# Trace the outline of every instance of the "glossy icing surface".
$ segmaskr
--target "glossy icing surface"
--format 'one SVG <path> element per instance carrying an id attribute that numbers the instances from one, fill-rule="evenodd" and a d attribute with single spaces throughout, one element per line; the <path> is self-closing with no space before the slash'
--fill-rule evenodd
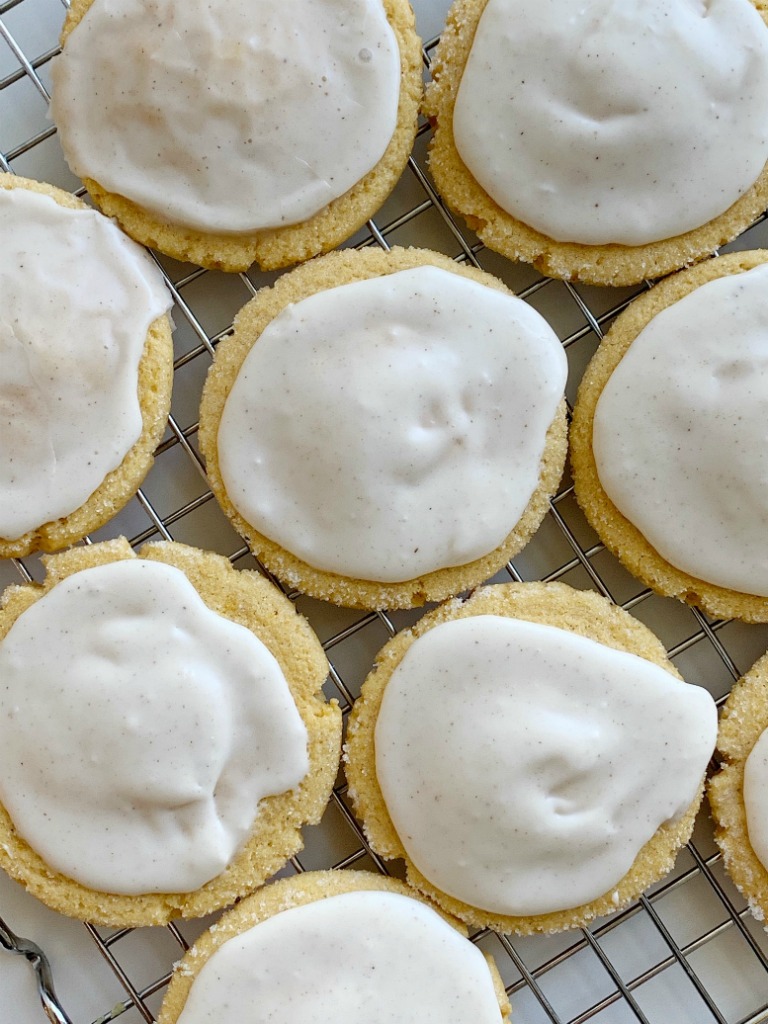
<path id="1" fill-rule="evenodd" d="M 768 511 L 768 311 L 765 298 L 768 287 L 768 264 L 706 283 L 657 315 L 637 336 L 604 387 L 594 415 L 593 447 L 600 481 L 610 500 L 668 562 L 697 578 L 744 593 L 768 596 L 768 556 L 763 542 Z"/>
<path id="2" fill-rule="evenodd" d="M 170 308 L 172 300 L 159 271 L 142 250 L 107 219 L 94 211 L 65 209 L 49 197 L 22 188 L 0 191 L 0 217 L 3 243 L 0 249 L 0 536 L 10 540 L 78 509 L 111 471 L 119 466 L 142 432 L 142 419 L 138 393 L 138 369 L 150 324 Z"/>
<path id="3" fill-rule="evenodd" d="M 121 894 L 193 891 L 221 872 L 247 839 L 263 798 L 296 787 L 308 770 L 307 734 L 277 660 L 251 632 L 210 610 L 179 569 L 151 561 L 127 560 L 85 570 L 64 579 L 19 616 L 0 645 L 0 739 L 5 765 L 0 781 L 0 797 L 18 831 L 52 868 L 92 889 Z"/>
<path id="4" fill-rule="evenodd" d="M 394 826 L 412 862 L 433 885 L 463 902 L 497 914 L 534 915 L 577 907 L 610 891 L 628 871 L 639 851 L 663 823 L 684 814 L 696 796 L 715 743 L 717 720 L 715 703 L 704 689 L 682 683 L 655 664 L 561 629 L 490 615 L 454 619 L 433 628 L 414 641 L 387 683 L 375 730 L 376 772 Z"/>
<path id="5" fill-rule="evenodd" d="M 768 28 L 749 0 L 635 0 L 589 0 L 576 6 L 564 0 L 489 0 L 481 17 L 458 92 L 453 124 L 458 153 L 477 181 L 504 210 L 553 239 L 564 242 L 643 244 L 675 236 L 718 217 L 754 183 L 768 160 Z"/>
<path id="6" fill-rule="evenodd" d="M 747 759 L 745 766 L 743 792 L 747 818 L 747 827 L 750 845 L 763 866 L 768 870 L 768 731 L 764 731 L 758 739 Z"/>
<path id="7" fill-rule="evenodd" d="M 308 219 L 354 185 L 381 159 L 396 126 L 400 73 L 398 46 L 380 0 L 260 0 L 256 5 L 243 0 L 95 0 L 55 63 L 52 111 L 70 168 L 168 221 L 202 231 L 240 233 L 292 224 Z"/>
<path id="8" fill-rule="evenodd" d="M 517 298 L 434 267 L 423 267 L 325 290 L 286 308 L 270 323 L 249 352 L 228 397 L 218 432 L 219 463 L 229 499 L 247 522 L 315 568 L 367 580 L 403 581 L 442 567 L 463 564 L 496 548 L 514 527 L 538 485 L 546 434 L 562 398 L 567 367 L 561 344 L 541 316 Z"/>
<path id="9" fill-rule="evenodd" d="M 498 1024 L 501 1015 L 487 964 L 480 951 L 425 904 L 397 893 L 360 891 L 338 895 L 283 911 L 224 943 L 201 969 L 179 1018 L 179 1024 L 235 1024 L 247 1019 L 252 1024 L 294 1024 L 298 1021 L 333 1021 L 339 1024 L 422 1024 L 433 1021 L 442 1024 Z"/>

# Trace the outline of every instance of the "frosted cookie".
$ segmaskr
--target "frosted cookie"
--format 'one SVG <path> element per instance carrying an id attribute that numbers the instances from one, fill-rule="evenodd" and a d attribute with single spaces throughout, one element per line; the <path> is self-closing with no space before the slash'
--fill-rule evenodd
<path id="1" fill-rule="evenodd" d="M 409 882 L 451 913 L 474 926 L 519 933 L 549 932 L 580 925 L 626 905 L 670 869 L 679 848 L 690 836 L 717 730 L 715 703 L 704 689 L 683 683 L 655 636 L 643 625 L 596 594 L 574 590 L 562 584 L 527 583 L 484 587 L 464 602 L 454 600 L 424 617 L 413 629 L 399 634 L 382 649 L 350 717 L 345 755 L 350 797 L 373 849 L 385 858 L 404 858 Z"/>
<path id="2" fill-rule="evenodd" d="M 566 448 L 564 389 L 567 362 L 557 337 L 541 316 L 490 276 L 424 250 L 335 252 L 283 276 L 272 288 L 261 291 L 236 317 L 234 333 L 220 343 L 202 395 L 199 438 L 214 493 L 232 522 L 264 564 L 283 581 L 313 596 L 356 608 L 407 607 L 453 595 L 488 578 L 525 545 L 542 519 L 561 476 Z"/>
<path id="3" fill-rule="evenodd" d="M 707 255 L 742 231 L 768 206 L 768 9 L 765 0 L 717 0 L 703 5 L 692 0 L 642 0 L 628 5 L 611 0 L 590 0 L 576 8 L 565 0 L 455 0 L 434 58 L 425 111 L 437 122 L 429 165 L 443 197 L 489 247 L 509 257 L 529 262 L 549 276 L 598 284 L 626 285 L 667 274 Z"/>
<path id="4" fill-rule="evenodd" d="M 244 270 L 255 261 L 263 268 L 281 267 L 327 251 L 348 238 L 378 210 L 398 180 L 412 148 L 422 87 L 421 49 L 409 0 L 261 0 L 255 5 L 244 0 L 74 0 L 62 31 L 63 54 L 54 62 L 51 110 L 69 166 L 82 178 L 95 203 L 138 240 L 176 258 L 227 271 Z"/>
<path id="5" fill-rule="evenodd" d="M 5 756 L 0 781 L 0 866 L 49 906 L 70 916 L 105 924 L 126 926 L 162 924 L 174 917 L 198 917 L 227 905 L 260 885 L 302 847 L 301 826 L 318 821 L 329 797 L 338 766 L 341 725 L 339 708 L 321 697 L 328 666 L 316 636 L 287 600 L 257 572 L 236 572 L 225 558 L 174 543 L 146 544 L 137 558 L 122 538 L 46 558 L 46 583 L 8 588 L 0 615 L 0 744 Z"/>
<path id="6" fill-rule="evenodd" d="M 590 363 L 579 389 L 571 433 L 572 463 L 577 497 L 595 531 L 631 573 L 659 592 L 699 606 L 715 617 L 736 617 L 749 621 L 768 621 L 768 559 L 763 538 L 768 509 L 768 302 L 768 251 L 754 251 L 726 255 L 669 278 L 638 299 L 616 320 Z"/>
<path id="7" fill-rule="evenodd" d="M 450 1024 L 501 1024 L 509 1019 L 509 1004 L 494 962 L 469 941 L 459 922 L 445 917 L 399 881 L 363 871 L 310 872 L 274 883 L 240 903 L 199 939 L 175 968 L 157 1024 L 236 1024 L 247 1019 L 250 1024 L 288 1024 L 312 1020 L 344 1024 L 421 1024 L 426 1020 Z"/>
<path id="8" fill-rule="evenodd" d="M 159 271 L 144 252 L 107 219 L 67 193 L 48 185 L 0 172 L 0 222 L 3 226 L 0 258 L 0 557 L 22 556 L 37 549 L 52 551 L 68 546 L 103 525 L 122 508 L 137 491 L 152 464 L 155 449 L 165 429 L 171 398 L 173 354 L 168 310 L 173 302 Z"/>
<path id="9" fill-rule="evenodd" d="M 726 869 L 748 902 L 753 915 L 762 922 L 768 914 L 768 842 L 766 796 L 768 792 L 768 654 L 759 660 L 734 687 L 722 710 L 717 746 L 720 771 L 709 780 L 708 797 L 716 827 L 715 838 L 722 852 Z"/>

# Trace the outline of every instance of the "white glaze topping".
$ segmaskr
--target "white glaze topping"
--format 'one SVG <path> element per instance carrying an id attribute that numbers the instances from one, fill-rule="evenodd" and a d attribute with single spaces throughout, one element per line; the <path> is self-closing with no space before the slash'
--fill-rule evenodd
<path id="1" fill-rule="evenodd" d="M 312 1021 L 352 1024 L 499 1024 L 500 1012 L 488 966 L 481 952 L 426 904 L 397 893 L 358 891 L 330 897 L 283 911 L 224 943 L 201 968 L 177 1022 L 184 1024 L 293 1024 Z"/>
<path id="2" fill-rule="evenodd" d="M 701 225 L 722 213 L 754 183 L 768 160 L 768 29 L 749 0 L 591 0 L 575 5 L 565 0 L 489 0 L 481 18 L 457 96 L 453 125 L 457 150 L 477 181 L 504 210 L 553 239 L 587 244 L 618 243 L 638 245 L 668 238 Z"/>
<path id="3" fill-rule="evenodd" d="M 567 365 L 561 345 L 542 317 L 519 299 L 435 267 L 421 267 L 321 292 L 286 308 L 267 327 L 249 353 L 226 402 L 218 437 L 219 462 L 229 498 L 248 523 L 316 568 L 373 581 L 403 581 L 445 566 L 464 564 L 493 550 L 511 532 L 537 486 L 545 437 L 563 394 Z"/>
<path id="4" fill-rule="evenodd" d="M 76 510 L 122 461 L 141 434 L 142 420 L 138 394 L 138 368 L 150 324 L 169 309 L 172 302 L 159 271 L 139 247 L 96 211 L 66 209 L 49 197 L 24 189 L 0 190 L 2 241 L 0 248 L 0 536 L 10 540 Z"/>
<path id="5" fill-rule="evenodd" d="M 199 230 L 237 233 L 305 221 L 345 192 L 378 163 L 396 126 L 400 73 L 398 46 L 380 0 L 215 0 L 95 0 L 54 65 L 51 109 L 71 169 L 170 221 Z"/>
<path id="6" fill-rule="evenodd" d="M 476 616 L 439 624 L 413 643 L 387 683 L 375 730 L 376 771 L 390 816 L 410 858 L 429 881 L 445 892 L 469 904 L 498 914 L 535 915 L 579 906 L 607 892 L 625 875 L 640 849 L 661 824 L 684 813 L 695 797 L 716 741 L 717 717 L 713 700 L 703 688 L 684 684 L 654 664 L 560 629 L 494 616 Z"/>
<path id="7" fill-rule="evenodd" d="M 180 569 L 149 561 L 128 560 L 88 569 L 66 578 L 19 616 L 0 646 L 0 747 L 3 751 L 0 798 L 19 832 L 51 867 L 95 890 L 126 894 L 192 891 L 223 871 L 249 835 L 262 798 L 297 786 L 308 770 L 306 731 L 276 659 L 250 631 L 209 610 Z"/>
<path id="8" fill-rule="evenodd" d="M 695 577 L 740 592 L 768 597 L 768 553 L 764 544 L 768 510 L 768 264 L 706 283 L 657 315 L 639 334 L 609 379 L 598 402 L 594 418 L 593 446 L 601 485 L 614 504 L 668 562 Z"/>
<path id="9" fill-rule="evenodd" d="M 745 763 L 743 787 L 743 795 L 745 804 L 749 842 L 758 859 L 768 870 L 768 729 L 759 737 Z"/>

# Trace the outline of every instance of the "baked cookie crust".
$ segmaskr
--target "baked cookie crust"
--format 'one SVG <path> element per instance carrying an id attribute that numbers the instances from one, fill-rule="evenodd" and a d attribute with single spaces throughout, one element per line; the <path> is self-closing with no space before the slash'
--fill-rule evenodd
<path id="1" fill-rule="evenodd" d="M 84 178 L 83 182 L 94 202 L 102 212 L 116 220 L 127 234 L 142 243 L 180 261 L 188 261 L 210 269 L 234 272 L 244 271 L 254 263 L 265 270 L 275 269 L 303 261 L 334 248 L 351 236 L 379 209 L 391 192 L 405 167 L 415 139 L 419 106 L 422 94 L 422 64 L 421 41 L 416 33 L 414 15 L 408 0 L 381 0 L 398 43 L 401 67 L 400 92 L 396 127 L 388 146 L 377 165 L 349 190 L 306 221 L 276 229 L 266 229 L 243 235 L 197 231 L 165 221 L 121 195 L 108 192 L 94 179 Z M 93 0 L 73 0 L 65 19 L 60 41 L 62 47 L 87 12 Z"/>
<path id="2" fill-rule="evenodd" d="M 742 273 L 768 262 L 768 250 L 756 250 L 720 256 L 668 278 L 635 300 L 617 319 L 603 340 L 586 370 L 579 389 L 570 431 L 572 468 L 576 497 L 588 520 L 606 546 L 634 576 L 659 593 L 702 608 L 712 616 L 720 618 L 734 617 L 749 622 L 768 622 L 768 598 L 741 593 L 698 579 L 673 566 L 657 552 L 636 527 L 620 513 L 603 489 L 598 474 L 592 446 L 593 419 L 598 400 L 612 373 L 637 336 L 656 315 L 707 282 L 729 275 Z"/>
<path id="3" fill-rule="evenodd" d="M 101 527 L 117 514 L 135 494 L 152 466 L 156 447 L 162 438 L 170 411 L 173 374 L 172 326 L 168 314 L 156 319 L 149 328 L 138 372 L 138 394 L 142 418 L 142 433 L 118 467 L 109 473 L 85 503 L 65 517 L 46 523 L 16 539 L 0 538 L 0 558 L 21 557 L 39 550 L 50 552 L 61 550 Z M 0 172 L 0 189 L 20 188 L 49 196 L 62 206 L 71 209 L 89 209 L 83 202 L 65 191 L 44 183 Z"/>
<path id="4" fill-rule="evenodd" d="M 368 609 L 413 607 L 454 595 L 487 580 L 526 545 L 544 518 L 550 497 L 555 493 L 563 471 L 567 446 L 566 406 L 563 399 L 548 432 L 540 469 L 539 484 L 518 522 L 502 544 L 484 557 L 461 566 L 441 569 L 402 583 L 382 583 L 355 579 L 315 569 L 257 531 L 241 517 L 229 499 L 220 472 L 217 445 L 218 428 L 227 397 L 246 356 L 264 329 L 287 305 L 329 288 L 429 264 L 511 294 L 500 281 L 481 271 L 458 265 L 446 256 L 426 250 L 394 248 L 388 252 L 372 248 L 359 251 L 345 250 L 324 256 L 281 277 L 273 287 L 261 291 L 236 316 L 233 333 L 221 341 L 204 387 L 200 412 L 199 444 L 206 460 L 207 471 L 212 490 L 226 515 L 264 565 L 282 581 L 306 594 L 344 606 Z"/>
<path id="5" fill-rule="evenodd" d="M 424 616 L 412 629 L 402 632 L 388 642 L 380 652 L 350 716 L 344 758 L 350 798 L 372 848 L 385 859 L 404 859 L 408 882 L 448 912 L 474 927 L 521 934 L 548 933 L 585 925 L 593 919 L 623 908 L 671 870 L 678 850 L 689 839 L 704 788 L 704 778 L 695 799 L 680 820 L 664 824 L 640 850 L 627 874 L 605 894 L 586 904 L 567 910 L 529 916 L 498 915 L 462 902 L 434 887 L 410 860 L 392 822 L 378 782 L 375 765 L 375 725 L 388 681 L 413 642 L 433 627 L 450 620 L 479 615 L 497 615 L 553 626 L 587 637 L 614 649 L 633 653 L 665 669 L 676 678 L 682 678 L 667 657 L 663 645 L 648 628 L 595 592 L 577 591 L 561 583 L 512 583 L 483 587 L 463 602 L 456 598 Z"/>
<path id="6" fill-rule="evenodd" d="M 175 1024 L 182 1012 L 195 978 L 211 955 L 228 940 L 280 912 L 338 895 L 359 891 L 391 892 L 430 903 L 399 880 L 365 871 L 343 870 L 329 870 L 304 873 L 272 883 L 243 901 L 223 916 L 214 929 L 203 934 L 176 967 L 158 1017 L 158 1024 Z M 493 960 L 488 954 L 484 954 L 499 1002 L 500 1022 L 509 1021 L 510 1007 L 503 983 Z M 433 906 L 438 913 L 464 936 L 468 933 L 461 923 Z"/>
<path id="7" fill-rule="evenodd" d="M 719 728 L 716 757 L 721 767 L 708 783 L 708 797 L 715 825 L 715 839 L 722 852 L 726 870 L 748 902 L 753 916 L 763 922 L 768 914 L 768 870 L 758 858 L 750 843 L 743 792 L 744 772 L 747 759 L 757 741 L 768 726 L 768 655 L 764 655 L 734 686 L 722 710 Z"/>
<path id="8" fill-rule="evenodd" d="M 121 538 L 45 557 L 46 577 L 44 583 L 13 586 L 5 591 L 0 609 L 0 642 L 20 614 L 66 577 L 87 568 L 137 557 L 172 565 L 183 572 L 209 608 L 255 633 L 279 662 L 308 733 L 309 772 L 296 789 L 262 799 L 250 838 L 224 871 L 195 892 L 128 896 L 92 890 L 50 868 L 17 832 L 7 810 L 0 804 L 0 866 L 45 904 L 66 915 L 104 925 L 129 927 L 165 924 L 174 917 L 196 918 L 228 905 L 259 886 L 304 846 L 300 831 L 303 825 L 318 823 L 330 796 L 340 762 L 341 714 L 335 701 L 327 703 L 320 691 L 328 672 L 327 661 L 311 628 L 284 596 L 256 571 L 236 571 L 225 557 L 172 542 L 147 543 L 135 556 L 127 540 Z"/>
<path id="9" fill-rule="evenodd" d="M 671 238 L 639 246 L 617 244 L 588 245 L 555 241 L 517 219 L 499 206 L 476 181 L 458 154 L 453 133 L 453 113 L 462 74 L 487 0 L 455 0 L 448 13 L 446 25 L 432 62 L 432 80 L 427 87 L 422 111 L 435 122 L 435 132 L 430 146 L 429 165 L 441 194 L 450 208 L 458 214 L 488 247 L 511 259 L 529 262 L 545 276 L 598 285 L 626 286 L 663 276 L 706 257 L 747 228 L 768 207 L 768 163 L 752 187 L 722 214 L 697 228 Z M 751 0 L 764 20 L 768 25 L 768 0 Z"/>

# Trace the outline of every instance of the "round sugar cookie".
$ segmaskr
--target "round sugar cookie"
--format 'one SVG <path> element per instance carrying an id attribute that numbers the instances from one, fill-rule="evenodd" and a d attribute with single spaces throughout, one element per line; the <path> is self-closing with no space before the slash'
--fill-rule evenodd
<path id="1" fill-rule="evenodd" d="M 70 916 L 112 926 L 160 925 L 176 917 L 199 917 L 229 904 L 258 887 L 302 847 L 301 826 L 318 822 L 329 798 L 338 767 L 342 719 L 336 702 L 326 703 L 321 692 L 328 666 L 317 638 L 288 600 L 256 572 L 235 570 L 226 558 L 171 542 L 144 545 L 137 557 L 123 538 L 46 557 L 46 581 L 7 588 L 0 613 L 0 661 L 4 681 L 0 730 L 8 767 L 0 781 L 0 865 L 45 904 Z"/>
<path id="2" fill-rule="evenodd" d="M 613 324 L 589 365 L 580 385 L 571 428 L 571 456 L 576 496 L 594 530 L 631 573 L 658 592 L 701 607 L 711 615 L 757 622 L 768 619 L 768 566 L 761 555 L 766 503 L 765 417 L 768 412 L 768 308 L 763 300 L 768 282 L 768 251 L 730 253 L 674 275 L 634 301 Z"/>
<path id="3" fill-rule="evenodd" d="M 540 524 L 562 473 L 566 446 L 564 388 L 567 363 L 559 341 L 544 320 L 494 278 L 424 249 L 371 250 L 335 252 L 294 270 L 257 295 L 236 317 L 234 333 L 221 342 L 204 388 L 200 414 L 200 442 L 213 492 L 231 521 L 265 565 L 285 583 L 315 597 L 361 608 L 408 607 L 453 595 L 488 578 L 525 545 Z"/>
<path id="4" fill-rule="evenodd" d="M 372 1024 L 415 1024 L 428 1018 L 448 1024 L 500 1024 L 509 1020 L 509 1002 L 493 959 L 468 941 L 463 925 L 439 911 L 398 880 L 363 871 L 312 871 L 274 882 L 226 913 L 213 929 L 203 934 L 175 968 L 157 1024 L 200 1024 L 215 1017 L 222 1024 L 234 1024 L 246 1017 L 254 1024 L 280 1024 L 312 1018 L 355 1024 L 363 1019 Z"/>
<path id="5" fill-rule="evenodd" d="M 726 870 L 746 899 L 755 918 L 763 922 L 768 912 L 768 853 L 765 842 L 765 817 L 763 803 L 765 791 L 766 761 L 765 747 L 768 724 L 768 656 L 763 656 L 734 686 L 722 709 L 718 737 L 716 757 L 720 769 L 708 782 L 708 797 L 715 825 L 715 839 L 722 852 Z"/>
<path id="6" fill-rule="evenodd" d="M 105 524 L 132 498 L 152 466 L 155 448 L 163 436 L 170 407 L 173 369 L 172 326 L 167 312 L 173 302 L 157 267 L 115 225 L 70 194 L 52 186 L 0 172 L 0 218 L 3 224 L 3 250 L 0 256 L 0 304 L 4 315 L 0 330 L 0 349 L 3 355 L 0 377 L 0 557 L 20 557 L 36 550 L 53 551 L 64 548 Z"/>
<path id="7" fill-rule="evenodd" d="M 373 849 L 385 858 L 403 858 L 409 882 L 449 912 L 474 926 L 525 934 L 574 928 L 623 907 L 670 870 L 678 850 L 690 837 L 716 735 L 716 706 L 706 690 L 683 683 L 655 635 L 628 614 L 594 593 L 576 591 L 562 584 L 526 583 L 483 587 L 465 601 L 449 601 L 383 647 L 350 716 L 344 757 L 351 801 Z"/>
<path id="8" fill-rule="evenodd" d="M 429 156 L 430 168 L 443 197 L 489 247 L 510 258 L 532 263 L 543 275 L 601 285 L 622 286 L 665 275 L 706 256 L 749 226 L 768 205 L 768 14 L 764 0 L 719 0 L 705 8 L 682 1 L 641 0 L 630 8 L 603 0 L 591 0 L 576 11 L 566 2 L 541 5 L 532 0 L 455 0 L 433 60 L 424 110 L 436 125 Z"/>
<path id="9" fill-rule="evenodd" d="M 304 0 L 288 5 L 266 0 L 255 7 L 240 0 L 211 4 L 201 0 L 155 0 L 149 7 L 138 0 L 76 0 L 69 9 L 61 37 L 63 52 L 53 66 L 52 113 L 69 166 L 81 177 L 95 203 L 134 238 L 174 258 L 225 271 L 243 271 L 254 262 L 265 270 L 287 266 L 331 249 L 355 233 L 382 205 L 402 173 L 413 145 L 422 90 L 421 46 L 409 0 Z"/>

